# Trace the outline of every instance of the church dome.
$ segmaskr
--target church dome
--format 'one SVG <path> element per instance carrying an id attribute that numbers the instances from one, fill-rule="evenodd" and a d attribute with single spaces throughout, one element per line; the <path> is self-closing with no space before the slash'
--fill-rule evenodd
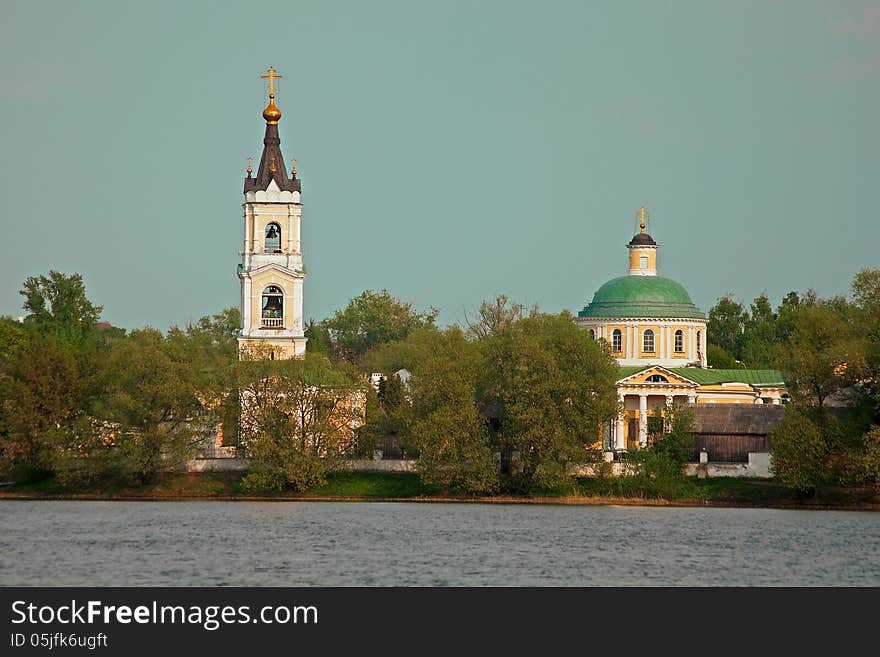
<path id="1" fill-rule="evenodd" d="M 627 275 L 610 280 L 597 290 L 590 304 L 578 313 L 578 317 L 639 318 L 695 318 L 704 319 L 705 315 L 694 304 L 685 288 L 680 284 L 670 279 L 658 276 L 649 276 Z"/>

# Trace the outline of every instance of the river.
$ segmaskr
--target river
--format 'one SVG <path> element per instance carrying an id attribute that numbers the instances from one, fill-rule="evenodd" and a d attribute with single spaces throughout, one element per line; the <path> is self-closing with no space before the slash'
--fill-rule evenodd
<path id="1" fill-rule="evenodd" d="M 34 586 L 580 586 L 742 586 L 880 586 L 880 513 L 757 509 L 417 503 L 4 501 L 0 502 L 0 584 Z"/>

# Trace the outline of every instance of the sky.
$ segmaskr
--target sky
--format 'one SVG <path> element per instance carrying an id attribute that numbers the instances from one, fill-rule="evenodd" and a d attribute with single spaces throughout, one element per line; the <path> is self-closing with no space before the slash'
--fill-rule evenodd
<path id="1" fill-rule="evenodd" d="M 877 228 L 880 166 L 880 1 L 739 1 L 421 1 L 51 2 L 5 0 L 0 40 L 0 314 L 22 316 L 20 289 L 25 278 L 53 270 L 82 274 L 90 300 L 104 307 L 102 318 L 124 328 L 180 326 L 238 303 L 245 157 L 260 158 L 266 96 L 261 74 L 271 65 L 283 76 L 277 98 L 283 154 L 296 160 L 303 189 L 304 317 L 320 321 L 365 289 L 385 289 L 422 309 L 440 307 L 440 325 L 462 321 L 480 302 L 500 294 L 549 312 L 580 310 L 604 281 L 626 273 L 626 243 L 637 229 L 635 212 L 646 204 L 659 250 L 659 273 L 683 283 L 704 312 L 727 292 L 746 302 L 765 291 L 775 305 L 787 291 L 813 288 L 822 296 L 848 293 L 854 272 L 879 265 Z"/>

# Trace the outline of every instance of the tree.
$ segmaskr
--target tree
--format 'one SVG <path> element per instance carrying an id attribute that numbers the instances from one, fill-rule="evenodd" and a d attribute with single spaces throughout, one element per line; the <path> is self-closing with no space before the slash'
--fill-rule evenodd
<path id="1" fill-rule="evenodd" d="M 858 377 L 858 385 L 873 406 L 874 422 L 880 421 L 880 269 L 862 269 L 855 276 L 852 283 L 852 295 L 855 306 L 859 313 L 857 323 L 861 327 L 864 338 L 864 361 L 862 371 Z"/>
<path id="2" fill-rule="evenodd" d="M 497 491 L 499 484 L 499 464 L 491 448 L 486 416 L 481 415 L 477 398 L 477 381 L 483 369 L 479 346 L 468 341 L 458 327 L 450 327 L 444 331 L 422 336 L 430 341 L 430 347 L 418 361 L 414 362 L 409 392 L 412 400 L 409 432 L 418 451 L 418 465 L 421 478 L 427 483 L 449 489 L 485 494 Z M 405 413 L 408 405 L 401 399 L 397 408 Z M 393 395 L 386 393 L 386 404 L 393 405 Z"/>
<path id="3" fill-rule="evenodd" d="M 576 326 L 571 314 L 565 312 L 558 315 L 538 315 L 520 320 L 486 342 L 486 363 L 481 387 L 484 407 L 495 420 L 500 446 L 515 451 L 516 461 L 509 483 L 513 490 L 528 491 L 538 487 L 555 487 L 571 480 L 567 465 L 591 460 L 591 451 L 598 448 L 600 424 L 618 413 L 615 382 L 619 376 L 619 366 L 605 346 L 594 340 Z"/>
<path id="4" fill-rule="evenodd" d="M 60 337 L 71 339 L 80 339 L 93 331 L 102 311 L 102 307 L 93 305 L 86 296 L 84 283 L 80 274 L 67 275 L 56 271 L 50 271 L 48 276 L 28 277 L 19 293 L 26 298 L 22 307 L 29 312 L 25 322 L 33 323 L 43 332 L 52 333 Z"/>
<path id="5" fill-rule="evenodd" d="M 223 346 L 233 345 L 237 347 L 237 338 L 241 329 L 241 319 L 240 310 L 235 307 L 229 307 L 213 315 L 201 317 L 198 321 L 187 326 L 187 333 L 191 336 L 207 336 L 214 345 Z"/>
<path id="6" fill-rule="evenodd" d="M 361 363 L 368 350 L 382 344 L 405 339 L 409 333 L 420 328 L 433 327 L 440 309 L 433 308 L 427 312 L 420 312 L 414 309 L 413 304 L 392 296 L 385 289 L 378 293 L 368 290 L 357 297 L 353 298 L 343 310 L 337 310 L 332 318 L 325 319 L 322 324 L 327 330 L 335 352 L 339 358 L 355 363 Z"/>
<path id="7" fill-rule="evenodd" d="M 482 301 L 473 319 L 469 319 L 466 312 L 465 317 L 466 334 L 472 339 L 482 339 L 490 336 L 526 316 L 524 305 L 510 302 L 506 295 L 500 294 L 491 301 Z M 528 314 L 532 317 L 538 313 L 537 306 L 533 305 Z"/>
<path id="8" fill-rule="evenodd" d="M 773 474 L 783 482 L 802 493 L 816 492 L 826 475 L 826 459 L 828 451 L 828 445 L 819 427 L 802 408 L 796 405 L 789 405 L 786 409 L 782 421 L 771 430 L 769 436 L 772 449 L 771 456 L 771 467 Z"/>
<path id="9" fill-rule="evenodd" d="M 772 368 L 775 362 L 776 348 L 779 341 L 777 331 L 776 316 L 765 292 L 754 299 L 750 307 L 750 312 L 745 322 L 741 348 L 742 360 L 749 368 L 765 369 Z"/>
<path id="10" fill-rule="evenodd" d="M 783 370 L 788 373 L 788 383 L 795 396 L 806 402 L 823 406 L 828 397 L 850 384 L 862 358 L 859 342 L 849 321 L 829 305 L 800 305 L 791 315 L 791 332 L 787 341 L 778 348 L 778 358 Z"/>
<path id="11" fill-rule="evenodd" d="M 652 491 L 659 496 L 674 497 L 681 496 L 689 484 L 684 469 L 693 451 L 693 436 L 692 432 L 693 416 L 690 407 L 686 404 L 669 404 L 663 411 L 657 410 L 657 419 L 661 420 L 664 428 L 661 437 L 645 448 L 637 448 L 629 451 L 626 456 L 627 462 L 636 466 L 636 471 L 628 475 L 636 480 L 640 489 L 646 491 Z"/>
<path id="12" fill-rule="evenodd" d="M 721 369 L 736 369 L 739 365 L 735 358 L 721 347 L 710 343 L 707 347 L 707 362 L 709 367 Z"/>
<path id="13" fill-rule="evenodd" d="M 874 426 L 864 435 L 864 452 L 862 460 L 863 470 L 863 474 L 865 482 L 873 485 L 876 490 L 880 493 L 880 427 Z"/>
<path id="14" fill-rule="evenodd" d="M 90 405 L 90 397 L 94 389 L 94 381 L 90 375 L 90 370 L 68 345 L 59 344 L 55 338 L 33 331 L 28 331 L 13 357 L 7 360 L 4 375 L 0 380 L 0 391 L 3 400 L 3 420 L 6 427 L 0 434 L 2 458 L 7 467 L 19 466 L 31 471 L 47 471 L 52 469 L 55 450 L 65 445 L 71 439 Z"/>
<path id="15" fill-rule="evenodd" d="M 125 339 L 112 344 L 106 359 L 103 394 L 96 405 L 96 417 L 112 428 L 107 434 L 119 456 L 122 471 L 140 484 L 147 482 L 162 469 L 175 467 L 195 454 L 203 437 L 199 431 L 198 420 L 203 409 L 199 396 L 201 392 L 199 372 L 191 359 L 193 348 L 180 343 L 181 336 L 166 338 L 156 329 L 135 330 Z"/>
<path id="16" fill-rule="evenodd" d="M 314 322 L 311 318 L 305 328 L 304 334 L 307 339 L 307 351 L 312 352 L 321 353 L 330 358 L 334 357 L 334 350 L 329 331 L 323 324 Z"/>
<path id="17" fill-rule="evenodd" d="M 733 299 L 732 295 L 728 294 L 720 298 L 713 308 L 708 312 L 707 341 L 720 347 L 737 359 L 741 359 L 742 340 L 747 314 L 741 303 Z"/>
<path id="18" fill-rule="evenodd" d="M 241 440 L 253 465 L 243 484 L 248 490 L 282 490 L 288 488 L 302 492 L 324 482 L 327 474 L 339 468 L 344 458 L 356 451 L 356 430 L 363 424 L 365 396 L 359 384 L 351 380 L 348 373 L 338 371 L 323 355 L 307 353 L 303 359 L 272 361 L 260 357 L 258 352 L 240 363 L 238 370 L 238 384 L 241 408 Z"/>

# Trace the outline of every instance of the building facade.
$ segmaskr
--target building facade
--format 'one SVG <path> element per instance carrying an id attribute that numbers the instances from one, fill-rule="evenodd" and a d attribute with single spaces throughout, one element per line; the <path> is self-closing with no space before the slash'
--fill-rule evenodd
<path id="1" fill-rule="evenodd" d="M 782 373 L 774 370 L 720 370 L 707 367 L 707 317 L 693 303 L 689 294 L 681 284 L 658 275 L 658 244 L 646 231 L 647 212 L 644 207 L 639 210 L 640 230 L 627 245 L 628 274 L 608 281 L 597 290 L 591 302 L 578 313 L 577 324 L 595 339 L 606 341 L 621 367 L 617 387 L 620 415 L 606 429 L 604 440 L 606 449 L 619 451 L 647 444 L 663 430 L 663 420 L 667 407 L 674 403 L 781 404 L 786 394 Z"/>
<path id="2" fill-rule="evenodd" d="M 306 276 L 303 265 L 301 237 L 302 206 L 301 199 L 301 184 L 294 164 L 289 175 L 281 152 L 278 128 L 281 112 L 275 104 L 275 82 L 279 77 L 271 67 L 263 78 L 269 80 L 269 102 L 262 115 L 266 123 L 262 153 L 256 175 L 249 164 L 244 184 L 242 261 L 238 269 L 240 284 L 241 333 L 238 339 L 240 354 L 247 352 L 263 357 L 282 359 L 303 356 L 306 346 L 303 317 L 303 285 Z"/>

